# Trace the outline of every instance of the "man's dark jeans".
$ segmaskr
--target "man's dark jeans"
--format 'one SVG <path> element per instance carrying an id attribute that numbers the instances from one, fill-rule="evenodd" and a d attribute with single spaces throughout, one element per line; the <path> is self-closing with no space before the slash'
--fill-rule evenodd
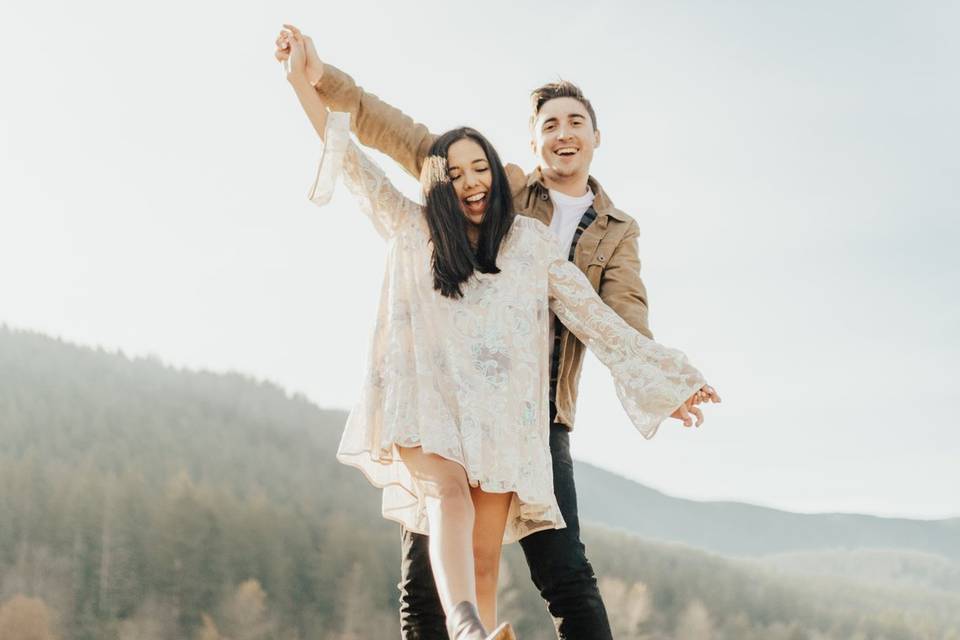
<path id="1" fill-rule="evenodd" d="M 563 425 L 551 424 L 550 445 L 553 463 L 554 487 L 560 510 L 566 522 L 566 528 L 541 531 L 525 537 L 520 541 L 535 585 L 547 603 L 561 640 L 612 640 L 611 630 L 592 567 L 586 557 L 585 548 L 581 541 L 572 463 L 569 444 L 569 433 Z M 444 615 L 430 567 L 427 536 L 403 530 L 400 592 L 402 637 L 406 640 L 442 640 L 447 638 Z"/>

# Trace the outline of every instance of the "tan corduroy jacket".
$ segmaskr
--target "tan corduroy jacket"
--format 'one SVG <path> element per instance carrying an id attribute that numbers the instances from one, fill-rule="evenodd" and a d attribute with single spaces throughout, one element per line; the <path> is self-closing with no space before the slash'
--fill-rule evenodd
<path id="1" fill-rule="evenodd" d="M 636 221 L 615 207 L 598 182 L 591 177 L 588 184 L 595 196 L 593 205 L 598 217 L 581 235 L 573 260 L 585 274 L 604 302 L 633 327 L 652 339 L 647 320 L 647 296 L 640 274 L 637 239 L 640 232 Z M 436 135 L 400 111 L 357 86 L 349 75 L 331 65 L 326 65 L 323 76 L 316 86 L 332 110 L 350 112 L 353 130 L 362 144 L 385 153 L 402 165 L 410 174 L 419 179 L 422 164 Z M 578 384 L 586 346 L 564 328 L 561 334 L 556 420 L 572 430 L 575 414 Z M 538 219 L 548 226 L 553 214 L 553 205 L 538 169 L 526 176 L 519 166 L 508 164 L 506 168 L 517 213 Z"/>

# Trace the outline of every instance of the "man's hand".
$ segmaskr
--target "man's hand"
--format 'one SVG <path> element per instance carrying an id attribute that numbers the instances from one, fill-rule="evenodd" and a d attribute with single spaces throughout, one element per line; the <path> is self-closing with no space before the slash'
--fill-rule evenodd
<path id="1" fill-rule="evenodd" d="M 289 59 L 291 51 L 291 42 L 295 39 L 299 39 L 303 44 L 306 57 L 306 76 L 311 85 L 316 86 L 324 74 L 324 65 L 316 51 L 311 38 L 302 34 L 294 25 L 285 24 L 275 42 L 277 48 L 274 55 L 277 60 L 283 63 Z"/>
<path id="2" fill-rule="evenodd" d="M 719 403 L 721 400 L 715 389 L 708 385 L 704 385 L 692 395 L 676 410 L 669 416 L 682 421 L 685 427 L 689 427 L 694 426 L 699 427 L 704 421 L 703 412 L 695 405 L 705 402 Z M 695 425 L 691 415 L 696 418 Z"/>

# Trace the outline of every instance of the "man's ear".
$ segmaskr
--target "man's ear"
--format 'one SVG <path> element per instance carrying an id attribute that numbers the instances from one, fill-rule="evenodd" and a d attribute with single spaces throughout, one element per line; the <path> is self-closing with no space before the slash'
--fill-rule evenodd
<path id="1" fill-rule="evenodd" d="M 594 132 L 594 148 L 599 147 L 601 142 L 601 138 L 600 131 L 595 129 Z"/>

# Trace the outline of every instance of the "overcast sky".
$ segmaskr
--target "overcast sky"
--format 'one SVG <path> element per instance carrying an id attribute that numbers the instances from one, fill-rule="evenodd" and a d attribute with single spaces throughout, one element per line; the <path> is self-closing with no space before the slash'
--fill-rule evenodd
<path id="1" fill-rule="evenodd" d="M 561 76 L 579 83 L 596 106 L 602 139 L 592 170 L 618 206 L 640 221 L 642 273 L 650 294 L 651 326 L 658 340 L 685 351 L 725 398 L 698 431 L 667 423 L 653 441 L 644 441 L 623 414 L 606 370 L 591 357 L 584 368 L 573 455 L 676 496 L 747 501 L 797 511 L 849 511 L 928 518 L 960 516 L 959 340 L 960 237 L 960 4 L 953 2 L 611 2 L 490 2 L 79 3 L 39 1 L 0 8 L 3 98 L 0 109 L 0 322 L 134 354 L 153 354 L 176 366 L 240 371 L 306 394 L 322 406 L 349 408 L 358 395 L 384 264 L 384 246 L 344 190 L 323 210 L 306 201 L 320 147 L 271 53 L 281 22 L 292 21 L 314 37 L 321 56 L 435 130 L 472 124 L 490 137 L 504 158 L 531 169 L 526 99 L 530 88 Z M 399 187 L 416 197 L 417 183 L 379 156 Z"/>

